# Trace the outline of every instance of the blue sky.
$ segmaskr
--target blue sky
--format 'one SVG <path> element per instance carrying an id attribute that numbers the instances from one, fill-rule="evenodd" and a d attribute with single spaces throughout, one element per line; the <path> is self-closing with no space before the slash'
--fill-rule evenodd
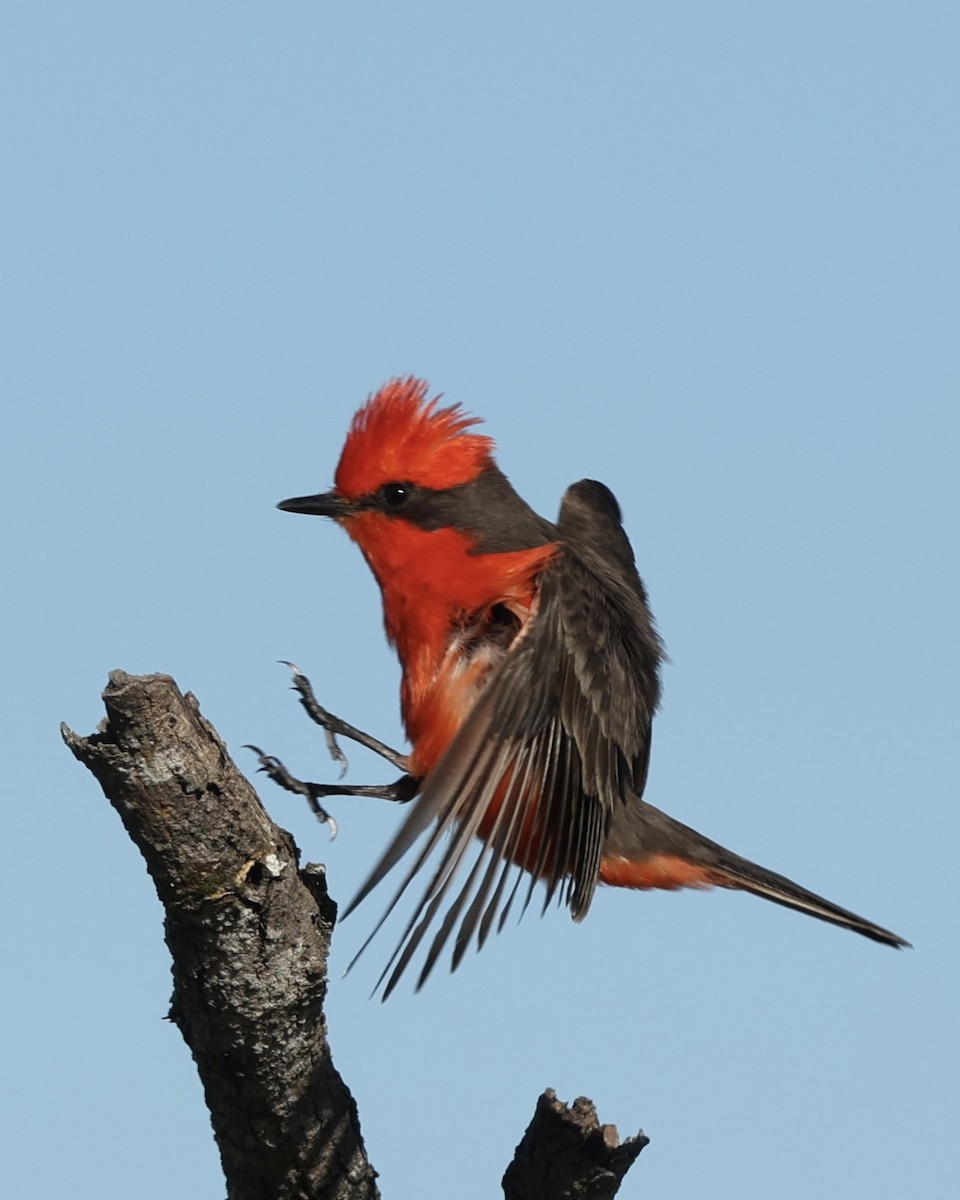
<path id="1" fill-rule="evenodd" d="M 382 637 L 377 590 L 353 545 L 332 526 L 276 512 L 275 501 L 328 486 L 352 410 L 387 377 L 414 372 L 485 419 L 511 481 L 548 517 L 571 480 L 596 476 L 616 491 L 670 656 L 647 797 L 712 837 L 910 938 L 917 949 L 900 954 L 745 896 L 602 893 L 581 927 L 559 912 L 527 920 L 415 997 L 405 986 L 384 1007 L 366 998 L 389 943 L 378 943 L 344 982 L 338 977 L 379 911 L 368 902 L 337 933 L 328 1013 L 335 1060 L 355 1093 L 384 1196 L 491 1197 L 543 1087 L 595 1099 L 602 1120 L 651 1135 L 623 1197 L 945 1197 L 955 1188 L 960 968 L 956 891 L 958 698 L 958 158 L 960 17 L 954 4 L 487 3 L 7 4 L 0 41 L 3 442 L 6 803 L 4 1047 L 0 1082 L 10 1195 L 220 1195 L 219 1165 L 191 1059 L 165 1014 L 171 984 L 158 904 L 139 858 L 92 780 L 58 742 L 58 721 L 92 732 L 108 670 L 167 671 L 194 693 L 243 766 L 252 740 L 312 777 L 332 777 L 321 739 L 302 717 L 276 659 L 297 660 L 332 709 L 398 744 L 397 667 Z M 264 787 L 264 801 L 346 901 L 399 820 L 390 806 L 343 800 L 334 845 L 295 799 Z M 373 783 L 391 772 L 355 751 L 350 779 Z"/>

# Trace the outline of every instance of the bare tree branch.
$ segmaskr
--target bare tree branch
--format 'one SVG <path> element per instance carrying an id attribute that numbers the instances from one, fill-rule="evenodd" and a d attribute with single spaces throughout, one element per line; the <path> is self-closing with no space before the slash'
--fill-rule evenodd
<path id="1" fill-rule="evenodd" d="M 607 1200 L 615 1196 L 625 1175 L 649 1140 L 642 1132 L 620 1143 L 616 1126 L 600 1124 L 592 1101 L 582 1096 L 568 1106 L 559 1101 L 552 1089 L 547 1089 L 539 1099 L 534 1117 L 516 1151 L 515 1158 L 503 1176 L 504 1200 Z"/>
<path id="2" fill-rule="evenodd" d="M 323 1014 L 328 949 L 336 912 L 319 868 L 299 872 L 293 839 L 270 821 L 251 786 L 237 770 L 212 726 L 201 715 L 195 698 L 182 695 L 168 676 L 131 677 L 117 670 L 104 694 L 108 717 L 98 733 L 83 739 L 64 729 L 67 746 L 95 774 L 144 858 L 166 912 L 165 934 L 173 960 L 172 1016 L 193 1053 L 204 1087 L 231 1200 L 264 1200 L 280 1197 L 321 1197 L 339 1200 L 371 1200 L 379 1194 L 363 1146 L 355 1104 L 331 1060 Z"/>
<path id="3" fill-rule="evenodd" d="M 192 695 L 183 696 L 170 676 L 133 677 L 116 670 L 103 694 L 108 719 L 87 739 L 61 727 L 66 745 L 95 775 L 145 859 L 165 911 L 165 936 L 174 962 L 171 1013 L 197 1063 L 226 1175 L 228 1200 L 376 1200 L 376 1174 L 364 1150 L 355 1103 L 331 1059 L 323 1010 L 327 956 L 336 913 L 321 866 L 300 867 L 293 839 L 269 819 L 250 783 L 240 774 Z M 547 1091 L 503 1181 L 507 1200 L 601 1200 L 612 1195 L 646 1141 L 642 1134 L 619 1145 L 614 1127 L 599 1125 L 591 1102 L 579 1099 L 568 1110 Z"/>

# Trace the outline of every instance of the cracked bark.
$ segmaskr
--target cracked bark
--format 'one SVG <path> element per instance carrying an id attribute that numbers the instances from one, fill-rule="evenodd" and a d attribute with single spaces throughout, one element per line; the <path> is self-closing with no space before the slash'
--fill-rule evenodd
<path id="1" fill-rule="evenodd" d="M 229 1200 L 375 1200 L 376 1173 L 365 1154 L 355 1102 L 331 1059 L 323 1008 L 326 989 L 326 962 L 337 911 L 319 866 L 300 867 L 293 839 L 269 819 L 249 781 L 240 773 L 192 695 L 183 696 L 170 676 L 131 676 L 115 670 L 103 695 L 108 716 L 95 734 L 82 738 L 63 726 L 63 739 L 77 758 L 93 772 L 144 858 L 165 911 L 165 938 L 173 960 L 171 1016 L 191 1050 L 201 1078 L 225 1174 Z M 613 1126 L 600 1126 L 589 1100 L 563 1106 L 549 1090 L 540 1098 L 535 1115 L 503 1180 L 507 1200 L 611 1197 L 647 1140 L 641 1134 L 620 1144 Z"/>

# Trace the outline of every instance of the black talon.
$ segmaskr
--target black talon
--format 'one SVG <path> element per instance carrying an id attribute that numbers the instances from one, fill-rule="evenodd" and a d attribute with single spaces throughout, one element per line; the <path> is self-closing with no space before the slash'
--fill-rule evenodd
<path id="1" fill-rule="evenodd" d="M 325 710 L 316 700 L 310 681 L 293 663 L 279 660 L 293 671 L 293 687 L 299 694 L 301 704 L 312 720 L 324 729 L 331 757 L 341 765 L 341 780 L 347 768 L 347 759 L 336 740 L 337 735 L 347 737 L 378 754 L 405 773 L 393 783 L 384 785 L 348 785 L 343 783 L 324 785 L 302 780 L 291 774 L 279 758 L 264 753 L 259 746 L 249 744 L 244 746 L 258 755 L 258 770 L 287 791 L 305 797 L 314 815 L 331 828 L 331 841 L 337 834 L 338 824 L 319 801 L 331 796 L 367 797 L 405 803 L 413 799 L 419 792 L 422 780 L 407 772 L 408 758 L 397 751 Z"/>
<path id="2" fill-rule="evenodd" d="M 287 660 L 277 660 L 283 665 L 287 666 L 293 673 L 292 689 L 299 693 L 301 705 L 313 721 L 323 728 L 328 751 L 332 759 L 340 765 L 340 778 L 344 777 L 349 767 L 348 759 L 336 739 L 336 733 L 342 731 L 337 727 L 343 723 L 322 707 L 316 699 L 310 681 L 295 664 Z"/>
<path id="3" fill-rule="evenodd" d="M 398 769 L 406 773 L 408 766 L 407 756 L 331 713 L 320 705 L 316 698 L 310 680 L 292 663 L 285 660 L 278 660 L 293 671 L 293 688 L 299 693 L 301 705 L 313 721 L 325 730 L 328 748 L 333 759 L 342 765 L 341 779 L 347 768 L 347 759 L 336 740 L 337 735 L 348 738 L 384 758 Z"/>
<path id="4" fill-rule="evenodd" d="M 336 821 L 319 802 L 319 798 L 338 793 L 329 791 L 326 786 L 300 780 L 291 774 L 278 757 L 264 754 L 257 746 L 248 744 L 243 748 L 248 748 L 258 755 L 259 765 L 257 770 L 266 774 L 274 782 L 286 790 L 305 797 L 313 813 L 321 823 L 329 824 L 331 842 L 338 834 L 338 825 Z"/>

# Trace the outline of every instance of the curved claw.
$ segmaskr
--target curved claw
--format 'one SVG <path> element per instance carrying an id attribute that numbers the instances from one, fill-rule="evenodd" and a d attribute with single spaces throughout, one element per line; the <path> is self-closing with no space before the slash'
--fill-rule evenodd
<path id="1" fill-rule="evenodd" d="M 330 729 L 324 730 L 327 748 L 331 758 L 334 762 L 339 764 L 340 770 L 339 779 L 343 779 L 347 774 L 349 767 L 349 762 L 347 756 L 338 743 L 334 734 Z"/>
<path id="2" fill-rule="evenodd" d="M 249 749 L 257 755 L 260 764 L 256 769 L 256 773 L 272 773 L 274 769 L 278 768 L 283 771 L 283 765 L 279 759 L 275 756 L 266 754 L 262 749 L 255 745 L 251 744 L 244 744 L 242 748 Z"/>

